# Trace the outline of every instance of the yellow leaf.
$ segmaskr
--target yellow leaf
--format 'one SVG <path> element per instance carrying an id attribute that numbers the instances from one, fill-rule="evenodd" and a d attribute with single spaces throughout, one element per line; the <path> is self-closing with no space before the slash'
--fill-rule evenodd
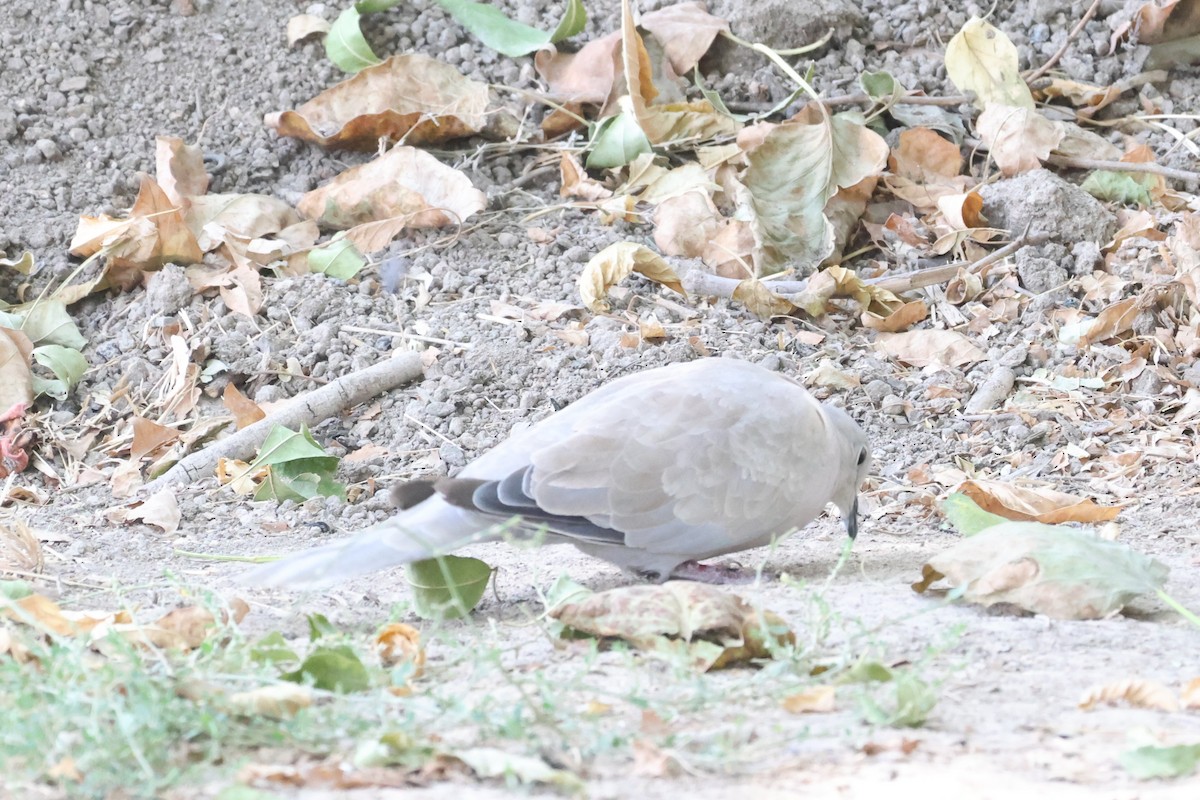
<path id="1" fill-rule="evenodd" d="M 619 242 L 608 246 L 591 258 L 580 275 L 578 284 L 581 297 L 585 305 L 595 313 L 605 313 L 609 307 L 604 298 L 610 288 L 624 279 L 632 272 L 636 272 L 681 294 L 685 293 L 679 278 L 664 258 L 644 246 L 629 242 Z"/>
<path id="2" fill-rule="evenodd" d="M 982 109 L 997 104 L 1032 109 L 1034 104 L 1029 88 L 1019 74 L 1018 49 L 1003 32 L 978 17 L 972 17 L 947 44 L 945 58 L 947 76 L 962 91 L 976 94 L 976 105 Z"/>

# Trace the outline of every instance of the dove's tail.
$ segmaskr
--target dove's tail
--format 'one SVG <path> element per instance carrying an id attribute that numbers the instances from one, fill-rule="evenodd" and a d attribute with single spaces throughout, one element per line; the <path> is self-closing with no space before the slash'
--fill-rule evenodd
<path id="1" fill-rule="evenodd" d="M 297 553 L 252 570 L 241 577 L 241 584 L 256 586 L 276 586 L 294 589 L 317 589 L 329 586 L 353 577 L 444 554 L 467 544 L 492 538 L 493 521 L 447 503 L 437 495 L 351 537 Z"/>

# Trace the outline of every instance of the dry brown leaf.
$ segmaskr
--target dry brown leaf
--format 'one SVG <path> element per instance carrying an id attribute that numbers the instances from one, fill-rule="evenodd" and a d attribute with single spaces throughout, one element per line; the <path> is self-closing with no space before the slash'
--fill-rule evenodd
<path id="1" fill-rule="evenodd" d="M 786 696 L 783 701 L 783 708 L 790 713 L 826 713 L 834 711 L 836 707 L 836 687 L 829 685 L 822 685 L 800 692 Z"/>
<path id="2" fill-rule="evenodd" d="M 653 651 L 683 653 L 701 670 L 715 669 L 750 660 L 770 657 L 772 640 L 778 644 L 794 642 L 794 635 L 780 618 L 769 612 L 760 612 L 741 598 L 710 585 L 676 580 L 653 586 L 628 586 L 588 595 L 579 601 L 564 603 L 550 610 L 550 615 L 573 630 L 600 638 L 620 638 L 640 648 Z"/>
<path id="3" fill-rule="evenodd" d="M 659 250 L 666 255 L 688 257 L 702 257 L 722 228 L 722 218 L 708 195 L 701 191 L 689 191 L 658 203 L 653 212 L 654 232 L 654 241 Z"/>
<path id="4" fill-rule="evenodd" d="M 259 484 L 269 475 L 269 468 L 265 466 L 251 472 L 248 462 L 232 459 L 223 458 L 218 460 L 216 471 L 219 485 L 230 485 L 237 495 L 250 495 L 256 492 Z"/>
<path id="5" fill-rule="evenodd" d="M 21 519 L 10 518 L 0 523 L 0 576 L 7 572 L 40 572 L 44 564 L 41 544 L 36 534 Z"/>
<path id="6" fill-rule="evenodd" d="M 1091 323 L 1079 339 L 1079 346 L 1084 346 L 1109 339 L 1131 330 L 1134 322 L 1142 310 L 1141 297 L 1131 297 L 1106 307 Z"/>
<path id="7" fill-rule="evenodd" d="M 331 27 L 330 23 L 318 16 L 311 14 L 300 14 L 289 18 L 286 28 L 286 38 L 289 49 L 295 46 L 299 43 L 312 36 L 327 34 Z"/>
<path id="8" fill-rule="evenodd" d="M 1106 684 L 1096 685 L 1085 691 L 1078 704 L 1081 710 L 1091 710 L 1100 704 L 1111 705 L 1126 703 L 1136 708 L 1145 708 L 1173 712 L 1179 710 L 1179 704 L 1173 691 L 1159 682 L 1137 678 L 1133 678 Z"/>
<path id="9" fill-rule="evenodd" d="M 414 627 L 401 623 L 390 623 L 382 628 L 375 637 L 375 648 L 384 667 L 391 667 L 401 664 L 413 664 L 413 672 L 411 677 L 420 677 L 425 661 L 425 652 L 420 643 L 420 633 Z"/>
<path id="10" fill-rule="evenodd" d="M 936 202 L 936 206 L 941 214 L 944 221 L 952 230 L 961 231 L 977 229 L 986 226 L 987 221 L 982 214 L 983 201 L 981 195 L 975 191 L 970 191 L 963 194 L 946 194 L 939 197 Z"/>
<path id="11" fill-rule="evenodd" d="M 945 330 L 919 330 L 895 333 L 880 333 L 876 340 L 876 348 L 890 357 L 916 367 L 932 365 L 947 366 L 959 366 L 985 360 L 987 354 L 968 337 L 958 332 Z"/>
<path id="12" fill-rule="evenodd" d="M 56 603 L 43 595 L 33 594 L 15 601 L 6 607 L 0 607 L 0 617 L 10 619 L 57 636 L 73 636 L 89 632 L 98 625 L 110 623 L 126 623 L 130 620 L 127 612 L 90 612 L 86 611 L 66 612 Z"/>
<path id="13" fill-rule="evenodd" d="M 33 343 L 23 331 L 0 327 L 0 415 L 8 416 L 10 412 L 16 415 L 11 418 L 19 417 L 33 402 L 34 396 L 32 380 L 31 361 Z"/>
<path id="14" fill-rule="evenodd" d="M 1119 98 L 1122 90 L 1113 86 L 1102 87 L 1062 78 L 1052 78 L 1047 85 L 1038 90 L 1046 99 L 1061 98 L 1065 99 L 1078 108 L 1081 116 L 1090 117 Z"/>
<path id="15" fill-rule="evenodd" d="M 804 384 L 808 386 L 820 386 L 838 389 L 853 389 L 860 386 L 861 382 L 858 376 L 839 369 L 831 359 L 822 359 L 819 365 L 812 370 L 804 374 L 803 379 Z"/>
<path id="16" fill-rule="evenodd" d="M 161 448 L 178 440 L 180 434 L 178 430 L 164 426 L 135 414 L 132 419 L 133 440 L 130 449 L 131 461 L 138 462 L 143 458 L 157 453 Z"/>
<path id="17" fill-rule="evenodd" d="M 384 155 L 368 163 L 348 169 L 323 186 L 306 194 L 299 204 L 299 211 L 325 228 L 340 230 L 352 228 L 357 225 L 384 220 L 403 219 L 407 228 L 437 228 L 459 224 L 487 206 L 486 196 L 472 186 L 466 175 L 442 163 L 426 152 L 407 146 L 396 146 Z"/>
<path id="18" fill-rule="evenodd" d="M 1039 168 L 1063 139 L 1065 132 L 1060 124 L 1047 119 L 1031 108 L 1021 108 L 993 103 L 984 110 L 976 121 L 976 128 L 982 141 L 988 146 L 990 154 L 1005 176 L 1009 176 Z"/>
<path id="19" fill-rule="evenodd" d="M 1200 676 L 1189 681 L 1182 690 L 1180 699 L 1182 708 L 1189 710 L 1195 710 L 1200 709 Z"/>
<path id="20" fill-rule="evenodd" d="M 172 533 L 177 530 L 181 519 L 181 515 L 176 497 L 170 488 L 161 490 L 153 495 L 140 505 L 125 510 L 123 522 L 140 521 L 160 528 L 167 533 Z"/>
<path id="21" fill-rule="evenodd" d="M 585 306 L 595 313 L 604 313 L 610 308 L 604 298 L 610 288 L 623 280 L 632 272 L 636 272 L 681 294 L 686 294 L 678 276 L 662 256 L 641 245 L 630 242 L 619 242 L 608 246 L 591 258 L 580 275 L 578 283 L 580 294 Z"/>
<path id="22" fill-rule="evenodd" d="M 1186 38 L 1200 33 L 1200 5 L 1190 0 L 1168 0 L 1164 3 L 1147 2 L 1140 7 L 1132 22 L 1138 44 L 1156 44 Z"/>
<path id="23" fill-rule="evenodd" d="M 702 4 L 694 2 L 684 2 L 675 4 L 644 15 L 640 18 L 640 27 L 648 31 L 661 43 L 676 75 L 687 75 L 708 50 L 718 35 L 729 30 L 729 22 L 708 13 Z"/>
<path id="24" fill-rule="evenodd" d="M 266 115 L 265 122 L 280 135 L 301 138 L 324 146 L 368 150 L 376 149 L 380 137 L 414 146 L 436 144 L 478 133 L 486 127 L 489 95 L 486 84 L 470 80 L 452 66 L 423 55 L 395 55 L 380 64 L 364 69 L 351 78 L 323 92 L 296 110 Z"/>
<path id="25" fill-rule="evenodd" d="M 685 140 L 703 140 L 723 135 L 734 136 L 740 126 L 728 115 L 720 112 L 707 100 L 651 105 L 659 93 L 653 84 L 651 61 L 635 25 L 629 0 L 622 0 L 622 29 L 621 58 L 627 94 L 617 102 L 624 113 L 631 114 L 652 144 L 674 143 Z"/>
<path id="26" fill-rule="evenodd" d="M 768 319 L 778 316 L 786 316 L 798 309 L 792 302 L 772 292 L 768 284 L 754 278 L 741 280 L 732 293 L 732 299 L 742 304 L 752 313 L 763 319 Z"/>
<path id="27" fill-rule="evenodd" d="M 197 145 L 188 145 L 178 137 L 158 136 L 156 140 L 156 180 L 166 196 L 175 204 L 182 204 L 185 198 L 202 195 L 207 191 L 209 184 L 209 177 L 203 163 L 203 150 Z"/>
<path id="28" fill-rule="evenodd" d="M 222 393 L 222 401 L 226 409 L 234 416 L 236 426 L 239 430 L 264 418 L 266 414 L 258 405 L 248 398 L 233 384 L 229 382 Z"/>
<path id="29" fill-rule="evenodd" d="M 293 232 L 306 232 L 304 228 L 296 227 L 305 223 L 293 207 L 282 200 L 262 194 L 213 194 L 189 198 L 184 216 L 186 223 L 204 252 L 212 251 L 231 237 L 236 237 L 249 240 L 279 234 L 286 230 Z M 312 246 L 315 236 L 303 246 Z"/>
<path id="30" fill-rule="evenodd" d="M 963 160 L 960 147 L 929 128 L 918 127 L 900 131 L 896 148 L 892 150 L 888 158 L 888 168 L 894 175 L 923 184 L 933 179 L 959 176 L 962 170 Z"/>
<path id="31" fill-rule="evenodd" d="M 621 42 L 621 31 L 615 31 L 588 43 L 576 53 L 560 53 L 552 48 L 541 49 L 534 57 L 536 69 L 547 84 L 552 94 L 560 100 L 580 103 L 603 104 L 608 99 L 616 80 L 616 62 Z"/>
<path id="32" fill-rule="evenodd" d="M 754 259 L 757 243 L 752 226 L 745 220 L 721 220 L 716 234 L 705 248 L 702 259 L 718 276 L 737 279 L 746 279 L 755 277 Z"/>
<path id="33" fill-rule="evenodd" d="M 1056 524 L 1066 522 L 1096 523 L 1112 520 L 1120 513 L 1121 508 L 1101 506 L 1089 498 L 1081 498 L 1048 488 L 1022 487 L 1000 481 L 976 479 L 966 481 L 955 490 L 966 495 L 985 511 L 1010 519 L 1042 522 L 1046 524 Z"/>
<path id="34" fill-rule="evenodd" d="M 285 682 L 279 684 L 262 687 L 229 695 L 223 704 L 233 713 L 245 716 L 267 717 L 273 719 L 289 719 L 301 710 L 313 704 L 312 688 L 295 683 Z"/>
<path id="35" fill-rule="evenodd" d="M 611 197 L 614 192 L 589 176 L 584 168 L 575 155 L 566 151 L 560 157 L 560 197 L 575 197 L 589 201 L 593 201 Z"/>
<path id="36" fill-rule="evenodd" d="M 860 318 L 863 325 L 869 329 L 886 332 L 895 332 L 907 329 L 928 317 L 928 307 L 923 300 L 915 300 L 903 304 L 889 313 L 883 314 L 868 311 L 864 311 Z"/>

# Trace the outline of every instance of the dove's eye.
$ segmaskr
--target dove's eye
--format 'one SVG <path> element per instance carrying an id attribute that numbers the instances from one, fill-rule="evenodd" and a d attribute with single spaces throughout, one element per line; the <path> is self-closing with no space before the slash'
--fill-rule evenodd
<path id="1" fill-rule="evenodd" d="M 862 449 L 858 455 L 857 464 L 858 466 L 862 466 L 866 462 L 868 455 L 866 449 Z"/>

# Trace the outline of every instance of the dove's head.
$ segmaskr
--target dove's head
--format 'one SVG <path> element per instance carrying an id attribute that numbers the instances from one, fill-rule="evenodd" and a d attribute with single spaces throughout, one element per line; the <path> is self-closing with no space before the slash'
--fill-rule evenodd
<path id="1" fill-rule="evenodd" d="M 847 413 L 836 407 L 826 406 L 827 416 L 835 429 L 838 452 L 838 475 L 831 501 L 839 508 L 849 536 L 853 539 L 857 536 L 858 491 L 870 472 L 872 461 L 870 449 L 865 433 Z"/>

